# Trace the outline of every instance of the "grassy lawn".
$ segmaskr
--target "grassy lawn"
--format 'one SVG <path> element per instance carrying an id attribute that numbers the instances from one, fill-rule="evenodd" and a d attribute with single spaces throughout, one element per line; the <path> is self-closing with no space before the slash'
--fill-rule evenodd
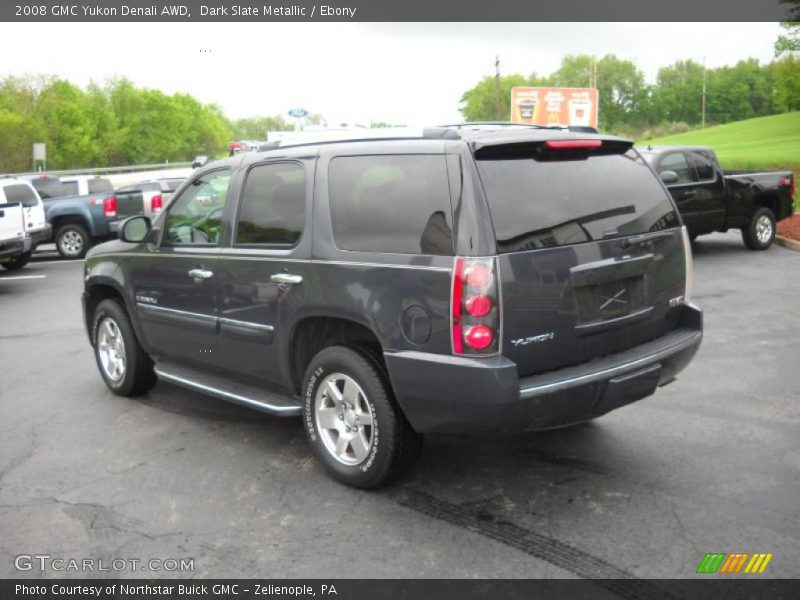
<path id="1" fill-rule="evenodd" d="M 800 176 L 800 111 L 785 114 L 746 120 L 689 132 L 677 135 L 649 140 L 638 140 L 636 145 L 699 145 L 712 147 L 716 152 L 724 169 L 781 170 L 793 170 L 796 182 Z M 796 205 L 800 208 L 800 198 L 795 198 Z"/>

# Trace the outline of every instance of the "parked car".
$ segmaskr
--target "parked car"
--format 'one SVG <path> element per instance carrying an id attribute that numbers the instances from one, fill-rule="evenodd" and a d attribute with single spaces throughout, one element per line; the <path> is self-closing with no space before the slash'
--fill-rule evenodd
<path id="1" fill-rule="evenodd" d="M 44 202 L 45 217 L 52 228 L 52 239 L 62 257 L 70 259 L 82 258 L 93 244 L 116 236 L 118 225 L 125 217 L 144 214 L 143 202 L 141 193 L 121 196 L 117 198 L 109 181 L 105 178 L 88 176 L 65 178 L 55 185 L 52 177 L 42 176 L 32 180 L 33 186 L 48 190 Z"/>
<path id="2" fill-rule="evenodd" d="M 736 228 L 741 230 L 745 246 L 752 250 L 764 250 L 772 246 L 776 231 L 776 222 L 791 216 L 794 212 L 795 181 L 791 171 L 758 172 L 746 171 L 722 171 L 714 151 L 707 147 L 649 147 L 639 151 L 661 176 L 677 205 L 692 239 L 704 234 Z"/>
<path id="3" fill-rule="evenodd" d="M 31 248 L 29 253 L 17 260 L 23 266 L 29 260 L 32 253 L 40 243 L 48 241 L 51 236 L 51 226 L 47 223 L 43 203 L 41 198 L 37 191 L 27 179 L 6 178 L 0 179 L 0 204 L 7 203 L 20 203 L 23 209 L 26 232 L 31 239 Z"/>
<path id="4" fill-rule="evenodd" d="M 0 201 L 0 264 L 7 270 L 17 270 L 23 268 L 27 263 L 31 254 L 31 238 L 26 232 L 24 208 L 20 202 L 8 203 Z"/>
<path id="5" fill-rule="evenodd" d="M 203 166 L 207 164 L 209 160 L 208 156 L 204 155 L 198 155 L 193 159 L 192 164 L 192 168 L 198 168 Z"/>
<path id="6" fill-rule="evenodd" d="M 118 198 L 121 194 L 139 193 L 142 195 L 144 210 L 144 214 L 150 217 L 157 215 L 168 202 L 171 198 L 173 193 L 185 180 L 184 178 L 164 178 L 160 179 L 145 181 L 115 189 L 115 194 Z"/>
<path id="7" fill-rule="evenodd" d="M 536 129 L 465 132 L 436 128 L 415 137 L 302 144 L 220 160 L 196 172 L 157 218 L 126 219 L 119 239 L 93 248 L 86 259 L 83 305 L 87 331 L 102 378 L 115 395 L 146 393 L 158 378 L 270 413 L 301 418 L 313 451 L 332 476 L 354 487 L 373 488 L 403 473 L 419 455 L 423 433 L 501 433 L 561 426 L 591 419 L 646 396 L 674 380 L 696 352 L 702 337 L 701 311 L 691 304 L 691 256 L 689 239 L 666 188 L 627 139 Z"/>

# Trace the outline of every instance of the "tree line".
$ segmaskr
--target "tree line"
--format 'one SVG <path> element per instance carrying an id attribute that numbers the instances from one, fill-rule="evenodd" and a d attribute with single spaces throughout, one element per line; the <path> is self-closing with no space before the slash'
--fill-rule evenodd
<path id="1" fill-rule="evenodd" d="M 138 88 L 126 79 L 112 79 L 103 84 L 93 83 L 83 89 L 68 81 L 55 77 L 6 77 L 0 85 L 0 172 L 18 172 L 31 170 L 32 144 L 37 141 L 46 143 L 48 169 L 81 168 L 191 160 L 194 155 L 203 153 L 216 154 L 224 147 L 230 134 L 230 125 L 218 107 L 201 103 L 188 94 L 179 93 L 167 95 L 157 90 Z"/>
<path id="2" fill-rule="evenodd" d="M 587 87 L 595 79 L 599 97 L 599 117 L 601 129 L 626 132 L 667 124 L 682 123 L 688 128 L 699 125 L 702 120 L 702 103 L 704 80 L 706 89 L 706 124 L 719 124 L 750 118 L 800 110 L 800 45 L 797 24 L 785 24 L 786 34 L 779 37 L 775 45 L 776 59 L 766 65 L 755 59 L 743 60 L 732 66 L 705 69 L 703 65 L 693 60 L 680 60 L 659 70 L 654 84 L 647 83 L 642 72 L 634 63 L 611 54 L 598 58 L 583 54 L 564 57 L 558 70 L 548 76 L 511 74 L 499 78 L 499 102 L 497 93 L 498 81 L 489 75 L 463 94 L 461 112 L 466 121 L 509 120 L 511 88 L 518 86 Z"/>

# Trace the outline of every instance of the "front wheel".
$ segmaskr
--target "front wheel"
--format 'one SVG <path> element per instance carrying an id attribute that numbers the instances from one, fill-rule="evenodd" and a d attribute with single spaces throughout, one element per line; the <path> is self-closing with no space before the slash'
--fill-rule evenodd
<path id="1" fill-rule="evenodd" d="M 30 251 L 15 257 L 7 262 L 3 263 L 3 267 L 8 270 L 13 270 L 11 271 L 19 270 L 26 266 L 31 258 L 32 252 Z"/>
<path id="2" fill-rule="evenodd" d="M 151 360 L 139 345 L 127 314 L 123 307 L 116 300 L 106 299 L 99 303 L 95 311 L 92 323 L 92 341 L 98 368 L 106 384 L 113 393 L 124 396 L 133 396 L 143 394 L 153 387 L 156 381 L 156 377 Z"/>
<path id="3" fill-rule="evenodd" d="M 333 346 L 323 350 L 311 361 L 304 378 L 304 422 L 307 435 L 315 454 L 332 476 L 341 482 L 356 488 L 370 489 L 385 485 L 408 470 L 419 457 L 423 436 L 414 432 L 395 402 L 382 367 L 378 360 L 370 354 L 345 346 Z"/>
<path id="4" fill-rule="evenodd" d="M 742 228 L 742 233 L 743 241 L 746 247 L 752 250 L 765 250 L 771 246 L 775 238 L 776 230 L 774 213 L 769 209 L 762 206 L 756 210 L 753 215 L 749 224 Z"/>
<path id="5" fill-rule="evenodd" d="M 83 258 L 91 245 L 91 238 L 85 227 L 81 225 L 73 223 L 69 223 L 59 227 L 56 233 L 56 245 L 59 253 L 63 258 L 70 259 L 76 259 Z"/>

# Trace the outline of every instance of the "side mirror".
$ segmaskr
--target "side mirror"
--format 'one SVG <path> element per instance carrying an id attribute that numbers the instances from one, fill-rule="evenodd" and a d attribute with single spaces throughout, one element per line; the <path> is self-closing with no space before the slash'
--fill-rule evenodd
<path id="1" fill-rule="evenodd" d="M 144 241 L 151 229 L 151 220 L 147 217 L 142 215 L 130 217 L 123 222 L 119 230 L 119 237 L 122 241 L 132 243 L 140 243 Z"/>
<path id="2" fill-rule="evenodd" d="M 660 171 L 659 175 L 664 184 L 670 184 L 677 183 L 679 179 L 678 175 L 675 171 L 671 171 Z"/>

